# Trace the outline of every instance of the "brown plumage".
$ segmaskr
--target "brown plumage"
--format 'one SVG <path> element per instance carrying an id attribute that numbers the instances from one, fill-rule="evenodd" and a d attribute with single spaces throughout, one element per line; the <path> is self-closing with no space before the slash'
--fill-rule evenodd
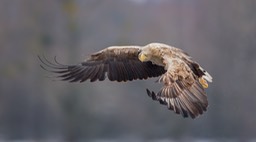
<path id="1" fill-rule="evenodd" d="M 163 83 L 162 89 L 157 93 L 147 90 L 147 94 L 154 100 L 156 100 L 165 105 L 171 110 L 185 117 L 189 117 L 194 118 L 206 111 L 208 104 L 207 98 L 204 89 L 208 87 L 207 81 L 211 83 L 212 77 L 198 64 L 190 59 L 192 58 L 180 49 L 165 44 L 157 43 L 152 43 L 143 47 L 137 46 L 115 46 L 109 47 L 93 54 L 87 59 L 81 63 L 76 65 L 63 65 L 58 63 L 55 58 L 55 63 L 50 62 L 44 57 L 38 57 L 42 63 L 41 67 L 46 70 L 60 75 L 56 76 L 64 81 L 77 82 L 83 82 L 89 80 L 93 82 L 97 80 L 102 81 L 107 77 L 111 81 L 130 81 L 138 79 L 144 79 L 161 76 L 157 82 Z"/>

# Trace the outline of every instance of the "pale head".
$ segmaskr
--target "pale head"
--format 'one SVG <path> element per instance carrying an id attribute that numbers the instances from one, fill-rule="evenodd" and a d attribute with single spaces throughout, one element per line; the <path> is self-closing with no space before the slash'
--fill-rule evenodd
<path id="1" fill-rule="evenodd" d="M 138 58 L 141 62 L 145 62 L 150 60 L 152 55 L 150 49 L 151 48 L 144 46 L 146 47 L 142 47 L 140 51 L 139 50 Z"/>

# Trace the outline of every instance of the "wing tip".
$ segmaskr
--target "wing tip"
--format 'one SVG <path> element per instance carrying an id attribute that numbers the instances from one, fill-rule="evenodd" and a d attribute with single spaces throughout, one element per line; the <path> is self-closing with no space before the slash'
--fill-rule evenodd
<path id="1" fill-rule="evenodd" d="M 191 117 L 190 118 L 194 119 L 201 115 L 206 111 L 207 111 L 208 103 L 207 96 L 205 95 L 204 88 L 199 84 L 201 83 L 195 82 L 192 86 L 188 87 L 189 86 L 185 87 L 185 85 L 181 83 L 180 81 L 178 85 L 176 82 L 170 86 L 165 86 L 156 94 L 153 92 L 149 91 L 147 88 L 147 92 L 148 96 L 155 100 L 159 101 L 160 104 L 167 105 L 167 108 L 182 116 L 185 118 Z"/>

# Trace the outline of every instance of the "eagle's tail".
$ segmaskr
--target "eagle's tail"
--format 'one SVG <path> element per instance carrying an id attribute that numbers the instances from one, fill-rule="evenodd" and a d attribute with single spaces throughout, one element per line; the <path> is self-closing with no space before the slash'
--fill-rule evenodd
<path id="1" fill-rule="evenodd" d="M 203 85 L 202 82 L 208 83 L 207 82 L 207 81 L 210 82 L 212 82 L 212 77 L 206 70 L 201 67 L 198 63 L 190 61 L 191 62 L 187 62 L 187 63 L 191 69 L 194 73 L 194 74 L 198 76 L 199 78 L 200 83 Z M 200 81 L 201 80 L 203 81 Z"/>
<path id="2" fill-rule="evenodd" d="M 210 82 L 212 82 L 212 76 L 205 70 L 200 66 L 199 65 L 199 69 L 203 72 L 203 74 L 199 79 L 200 84 L 205 88 L 208 88 L 208 84 L 207 81 Z"/>
<path id="3" fill-rule="evenodd" d="M 204 74 L 202 77 L 204 79 L 208 81 L 208 82 L 212 82 L 212 76 L 205 70 L 200 66 L 200 71 L 201 69 Z"/>

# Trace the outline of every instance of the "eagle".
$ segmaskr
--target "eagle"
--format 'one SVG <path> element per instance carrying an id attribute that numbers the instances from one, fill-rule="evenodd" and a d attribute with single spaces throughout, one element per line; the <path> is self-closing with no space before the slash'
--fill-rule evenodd
<path id="1" fill-rule="evenodd" d="M 212 76 L 205 70 L 185 52 L 178 48 L 161 43 L 151 43 L 144 46 L 111 46 L 92 54 L 86 59 L 78 64 L 70 65 L 65 65 L 58 62 L 55 55 L 54 62 L 49 61 L 45 56 L 38 56 L 41 63 L 40 66 L 44 69 L 53 73 L 57 74 L 56 77 L 63 81 L 76 82 L 81 82 L 88 81 L 92 82 L 97 81 L 104 81 L 107 77 L 110 81 L 125 82 L 135 80 L 143 80 L 154 77 L 159 77 L 157 81 L 163 85 L 160 91 L 156 92 L 146 89 L 147 95 L 159 103 L 167 106 L 169 110 L 173 110 L 177 114 L 179 114 L 186 118 L 187 117 L 195 118 L 207 110 L 208 104 L 205 88 L 208 88 L 208 82 L 212 82 Z"/>

